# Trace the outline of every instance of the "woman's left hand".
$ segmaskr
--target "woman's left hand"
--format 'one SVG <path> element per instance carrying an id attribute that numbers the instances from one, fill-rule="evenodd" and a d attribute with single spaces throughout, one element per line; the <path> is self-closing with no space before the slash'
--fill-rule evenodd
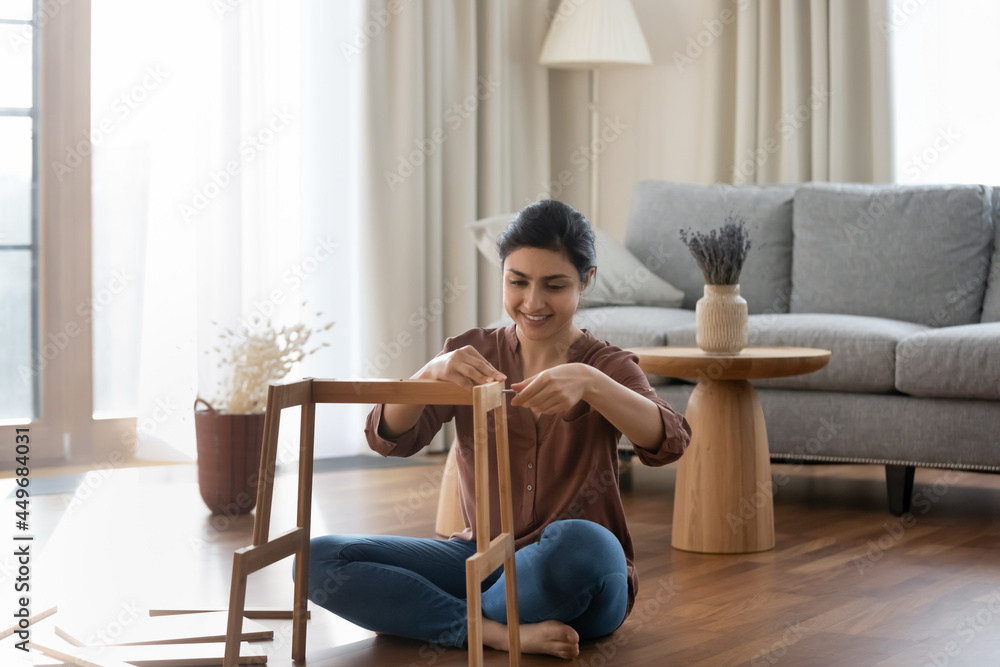
<path id="1" fill-rule="evenodd" d="M 511 406 L 529 408 L 543 414 L 558 414 L 568 411 L 583 399 L 591 383 L 595 368 L 578 362 L 560 365 L 543 371 L 518 383 L 513 383 L 509 386 L 519 393 L 511 400 Z"/>

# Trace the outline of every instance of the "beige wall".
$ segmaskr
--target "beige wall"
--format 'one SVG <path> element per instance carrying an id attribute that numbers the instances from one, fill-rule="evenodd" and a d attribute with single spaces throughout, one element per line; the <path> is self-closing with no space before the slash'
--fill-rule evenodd
<path id="1" fill-rule="evenodd" d="M 706 89 L 708 67 L 712 61 L 723 57 L 735 29 L 733 25 L 713 24 L 720 32 L 694 61 L 680 69 L 674 59 L 674 52 L 684 54 L 689 39 L 706 29 L 704 22 L 719 18 L 722 9 L 738 10 L 738 1 L 692 2 L 688 0 L 632 0 L 654 61 L 651 67 L 603 69 L 600 80 L 600 107 L 603 128 L 608 121 L 620 123 L 621 132 L 600 155 L 599 215 L 592 216 L 589 207 L 589 171 L 582 161 L 580 149 L 589 142 L 588 72 L 554 70 L 550 75 L 551 95 L 551 166 L 553 183 L 563 171 L 573 178 L 569 186 L 550 186 L 552 196 L 574 205 L 619 240 L 624 239 L 634 185 L 643 179 L 666 179 L 697 183 L 712 183 L 717 177 L 706 158 L 710 128 L 704 126 L 704 104 L 711 104 L 711 91 Z"/>

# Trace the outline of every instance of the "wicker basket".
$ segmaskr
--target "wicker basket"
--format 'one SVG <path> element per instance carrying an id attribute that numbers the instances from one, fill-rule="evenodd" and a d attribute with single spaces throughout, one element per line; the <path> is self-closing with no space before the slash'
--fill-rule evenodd
<path id="1" fill-rule="evenodd" d="M 231 414 L 219 413 L 205 400 L 198 398 L 195 402 L 195 419 L 199 489 L 204 501 L 213 514 L 223 514 L 233 516 L 249 513 L 256 505 L 256 493 L 263 436 L 264 414 Z M 197 410 L 199 403 L 207 409 Z"/>

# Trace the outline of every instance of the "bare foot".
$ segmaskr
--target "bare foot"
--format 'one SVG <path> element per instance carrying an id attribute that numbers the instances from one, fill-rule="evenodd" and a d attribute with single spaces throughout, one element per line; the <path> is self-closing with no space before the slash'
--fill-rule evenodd
<path id="1" fill-rule="evenodd" d="M 525 653 L 545 654 L 567 659 L 573 658 L 579 654 L 579 636 L 573 628 L 557 621 L 546 621 L 541 623 L 520 625 L 520 641 L 521 651 Z M 509 650 L 508 626 L 483 618 L 483 644 L 499 650 Z"/>

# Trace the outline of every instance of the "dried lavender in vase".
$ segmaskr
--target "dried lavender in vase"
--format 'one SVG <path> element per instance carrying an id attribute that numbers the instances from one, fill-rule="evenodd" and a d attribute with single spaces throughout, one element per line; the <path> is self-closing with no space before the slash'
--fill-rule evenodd
<path id="1" fill-rule="evenodd" d="M 704 276 L 707 285 L 738 285 L 740 275 L 749 250 L 751 246 L 746 220 L 730 212 L 723 226 L 707 233 L 693 231 L 689 228 L 679 230 L 681 239 L 691 252 Z"/>

